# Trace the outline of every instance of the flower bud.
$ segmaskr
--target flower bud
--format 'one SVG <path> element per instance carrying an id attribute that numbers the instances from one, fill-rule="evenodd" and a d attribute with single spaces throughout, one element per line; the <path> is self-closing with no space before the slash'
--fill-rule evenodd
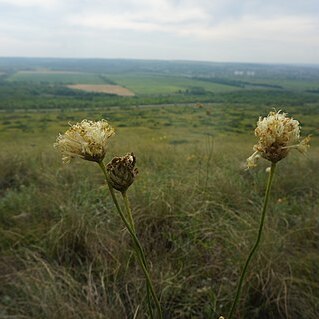
<path id="1" fill-rule="evenodd" d="M 115 157 L 108 163 L 106 167 L 108 174 L 109 182 L 113 188 L 121 192 L 125 192 L 134 181 L 135 177 L 137 176 L 138 172 L 137 168 L 134 168 L 136 161 L 136 159 L 133 153 L 129 153 L 122 157 Z"/>

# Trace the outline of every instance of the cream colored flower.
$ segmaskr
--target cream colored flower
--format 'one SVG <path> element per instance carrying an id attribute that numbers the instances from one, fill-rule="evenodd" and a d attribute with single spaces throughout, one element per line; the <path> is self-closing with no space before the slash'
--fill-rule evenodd
<path id="1" fill-rule="evenodd" d="M 300 126 L 298 121 L 288 117 L 286 113 L 280 113 L 281 111 L 276 112 L 270 112 L 268 116 L 263 118 L 260 117 L 257 123 L 257 126 L 255 130 L 255 134 L 259 139 L 258 143 L 253 148 L 254 152 L 247 160 L 247 168 L 255 167 L 258 159 L 262 157 L 274 163 L 275 163 L 286 157 L 291 149 L 294 148 L 303 153 L 305 153 L 309 146 L 310 136 L 306 137 L 304 140 L 300 141 Z"/>
<path id="2" fill-rule="evenodd" d="M 64 133 L 58 136 L 54 147 L 61 152 L 63 163 L 69 163 L 73 157 L 79 157 L 86 160 L 100 162 L 104 159 L 106 152 L 108 140 L 114 133 L 114 129 L 110 126 L 106 120 L 96 121 L 96 122 L 85 120 L 72 126 Z"/>
<path id="3" fill-rule="evenodd" d="M 310 146 L 310 136 L 308 136 L 302 140 L 299 144 L 291 146 L 294 147 L 300 152 L 303 153 L 303 154 L 307 152 L 307 151 Z"/>

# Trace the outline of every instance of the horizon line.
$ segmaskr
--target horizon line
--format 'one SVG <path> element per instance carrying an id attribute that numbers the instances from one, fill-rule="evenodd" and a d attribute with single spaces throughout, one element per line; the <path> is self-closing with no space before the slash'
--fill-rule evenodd
<path id="1" fill-rule="evenodd" d="M 259 62 L 254 62 L 232 61 L 224 61 L 202 60 L 178 59 L 170 59 L 148 58 L 137 58 L 131 57 L 133 58 L 117 57 L 115 58 L 113 57 L 64 57 L 44 56 L 0 56 L 0 59 L 44 59 L 67 60 L 114 60 L 137 61 L 161 62 L 181 62 L 190 63 L 188 62 L 199 63 L 232 64 L 268 65 L 272 65 L 301 66 L 318 66 L 319 68 L 319 63 L 301 62 Z"/>

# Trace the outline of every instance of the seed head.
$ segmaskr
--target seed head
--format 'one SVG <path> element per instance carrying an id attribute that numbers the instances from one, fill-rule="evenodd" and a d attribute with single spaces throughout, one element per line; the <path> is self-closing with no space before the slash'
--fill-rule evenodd
<path id="1" fill-rule="evenodd" d="M 86 160 L 98 162 L 98 163 L 102 162 L 105 156 L 107 148 L 108 140 L 114 133 L 114 129 L 110 126 L 106 120 L 94 121 L 83 120 L 83 121 L 71 126 L 65 133 L 58 136 L 54 147 L 61 152 L 63 163 L 69 163 L 75 157 L 79 157 Z"/>
<path id="2" fill-rule="evenodd" d="M 108 173 L 110 183 L 113 188 L 121 192 L 125 192 L 134 181 L 135 177 L 137 176 L 138 172 L 137 168 L 134 168 L 136 162 L 136 158 L 133 153 L 129 153 L 122 157 L 115 157 L 108 163 L 106 168 Z"/>
<path id="3" fill-rule="evenodd" d="M 254 152 L 247 160 L 247 168 L 255 167 L 258 159 L 262 157 L 274 163 L 276 163 L 287 156 L 291 148 L 295 148 L 304 154 L 309 146 L 310 136 L 306 137 L 304 140 L 300 141 L 300 126 L 298 121 L 288 117 L 286 113 L 280 113 L 281 111 L 276 112 L 270 112 L 268 116 L 264 118 L 260 117 L 257 123 L 257 126 L 255 130 L 255 134 L 259 139 L 258 143 L 253 148 Z"/>

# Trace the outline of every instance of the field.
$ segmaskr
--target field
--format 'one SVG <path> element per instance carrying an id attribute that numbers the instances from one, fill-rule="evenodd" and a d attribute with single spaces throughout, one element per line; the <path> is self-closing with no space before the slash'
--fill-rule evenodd
<path id="1" fill-rule="evenodd" d="M 20 71 L 10 76 L 8 80 L 13 82 L 17 81 L 41 83 L 41 82 L 54 83 L 63 83 L 74 85 L 82 84 L 95 85 L 101 85 L 106 82 L 110 81 L 117 84 L 125 87 L 139 95 L 166 94 L 171 94 L 193 89 L 200 88 L 204 91 L 213 92 L 218 92 L 216 93 L 238 90 L 238 88 L 216 83 L 211 83 L 190 78 L 183 78 L 175 76 L 168 76 L 152 74 L 106 74 L 100 75 L 76 72 L 56 71 L 46 70 L 48 71 Z M 68 87 L 72 88 L 72 86 L 68 85 Z"/>
<path id="2" fill-rule="evenodd" d="M 230 86 L 202 81 L 190 78 L 183 78 L 175 76 L 160 75 L 148 74 L 136 74 L 125 74 L 124 75 L 112 74 L 107 75 L 111 80 L 130 89 L 136 93 L 141 95 L 162 94 L 168 94 L 177 93 L 181 91 L 190 90 L 195 88 L 200 88 L 204 91 L 221 93 L 219 92 L 226 92 L 233 91 L 239 89 Z"/>
<path id="3" fill-rule="evenodd" d="M 261 245 L 249 268 L 235 318 L 270 319 L 316 319 L 319 312 L 319 225 L 318 220 L 319 188 L 319 94 L 306 91 L 317 87 L 318 78 L 292 80 L 287 72 L 280 79 L 262 78 L 268 86 L 261 87 L 261 79 L 255 80 L 259 87 L 240 87 L 237 77 L 223 77 L 213 81 L 228 82 L 228 85 L 186 78 L 176 73 L 181 63 L 170 65 L 173 74 L 165 75 L 166 65 L 155 74 L 133 77 L 141 71 L 134 63 L 134 72 L 116 72 L 103 70 L 102 77 L 133 90 L 139 96 L 129 97 L 115 97 L 105 94 L 68 89 L 64 80 L 73 64 L 66 61 L 62 84 L 12 81 L 12 72 L 4 68 L 5 77 L 0 84 L 0 147 L 3 151 L 0 155 L 0 318 L 39 319 L 77 318 L 96 319 L 149 318 L 143 274 L 134 257 L 134 246 L 115 209 L 99 168 L 95 163 L 78 159 L 69 164 L 62 164 L 61 157 L 53 147 L 57 135 L 82 119 L 107 119 L 117 132 L 110 140 L 105 162 L 129 152 L 136 154 L 139 174 L 128 192 L 138 235 L 144 247 L 154 285 L 166 319 L 217 318 L 221 315 L 226 317 L 235 293 L 236 284 L 247 255 L 257 235 L 269 163 L 261 158 L 257 168 L 245 170 L 245 162 L 256 142 L 254 129 L 259 116 L 265 116 L 275 107 L 287 112 L 302 123 L 302 136 L 312 135 L 311 147 L 305 156 L 294 150 L 278 164 L 270 199 Z M 205 85 L 219 86 L 220 92 L 199 94 L 175 93 L 190 86 Z M 81 71 L 96 75 L 93 64 Z M 160 103 L 163 92 L 171 103 Z M 192 77 L 201 77 L 194 68 Z M 145 62 L 140 68 L 153 65 Z M 39 67 L 43 67 L 44 61 L 38 61 Z M 159 68 L 159 62 L 154 62 L 154 68 Z M 197 66 L 201 73 L 204 65 Z"/>
<path id="4" fill-rule="evenodd" d="M 35 82 L 36 83 L 46 82 L 51 83 L 63 83 L 70 84 L 68 83 L 90 84 L 102 84 L 106 82 L 98 75 L 94 74 L 77 72 L 63 71 L 54 71 L 50 70 L 40 71 L 35 70 L 33 71 L 19 71 L 15 73 L 8 78 L 9 81 Z"/>
<path id="5" fill-rule="evenodd" d="M 133 92 L 123 87 L 116 85 L 99 85 L 79 84 L 74 84 L 72 85 L 68 85 L 69 88 L 73 89 L 84 90 L 82 91 L 93 92 L 102 93 L 113 94 L 121 96 L 134 96 Z"/>

